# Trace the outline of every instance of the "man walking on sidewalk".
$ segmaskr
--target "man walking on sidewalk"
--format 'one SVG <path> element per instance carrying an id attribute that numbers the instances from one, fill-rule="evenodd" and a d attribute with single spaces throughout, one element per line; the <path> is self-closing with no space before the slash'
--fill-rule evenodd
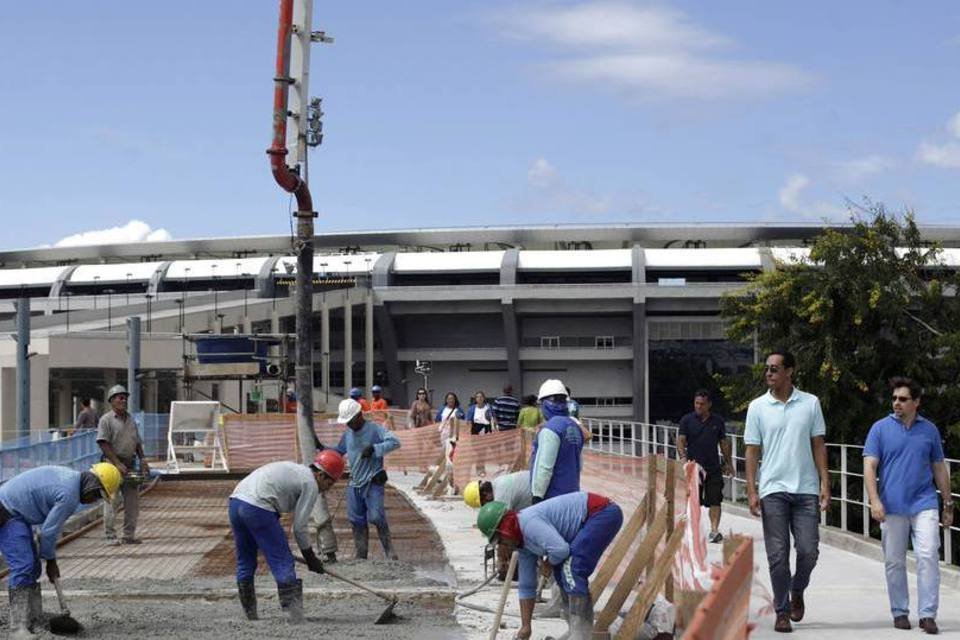
<path id="1" fill-rule="evenodd" d="M 791 620 L 798 623 L 805 615 L 804 593 L 819 555 L 819 514 L 830 507 L 830 490 L 825 439 L 826 426 L 818 397 L 794 388 L 795 357 L 784 349 L 771 352 L 766 359 L 764 370 L 768 392 L 750 403 L 747 414 L 744 441 L 746 445 L 746 479 L 751 514 L 761 516 L 776 613 L 775 632 L 792 632 Z M 790 575 L 790 540 L 792 531 L 796 552 L 796 571 Z M 761 452 L 763 461 L 757 490 L 757 472 Z"/>
<path id="2" fill-rule="evenodd" d="M 679 432 L 677 442 L 678 455 L 681 463 L 685 463 L 688 457 L 701 466 L 701 491 L 700 496 L 701 506 L 708 507 L 711 529 L 708 538 L 711 543 L 719 543 L 724 539 L 719 530 L 724 484 L 724 475 L 733 475 L 731 464 L 732 457 L 730 443 L 726 436 L 724 419 L 711 412 L 712 404 L 709 392 L 703 389 L 696 392 L 694 398 L 694 411 L 683 416 L 679 423 Z M 718 452 L 718 447 L 723 453 L 724 459 L 722 465 Z"/>
<path id="3" fill-rule="evenodd" d="M 909 378 L 898 377 L 891 379 L 893 413 L 875 423 L 870 429 L 864 448 L 864 476 L 872 517 L 881 523 L 881 537 L 885 560 L 887 590 L 895 628 L 909 630 L 909 597 L 906 566 L 907 543 L 912 540 L 917 563 L 917 582 L 919 625 L 927 634 L 938 634 L 936 622 L 939 597 L 939 526 L 941 522 L 948 535 L 953 522 L 954 505 L 951 498 L 950 475 L 944 459 L 940 433 L 935 424 L 918 414 L 922 391 L 918 383 Z M 937 486 L 943 497 L 943 515 L 938 519 Z M 877 479 L 878 473 L 880 478 L 878 492 Z"/>

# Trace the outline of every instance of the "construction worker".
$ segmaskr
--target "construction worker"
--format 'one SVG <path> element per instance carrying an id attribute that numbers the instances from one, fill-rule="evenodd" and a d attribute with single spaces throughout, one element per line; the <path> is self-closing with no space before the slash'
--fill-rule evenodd
<path id="1" fill-rule="evenodd" d="M 588 581 L 604 551 L 619 531 L 623 517 L 619 506 L 604 496 L 579 491 L 549 499 L 518 512 L 509 509 L 505 503 L 494 501 L 483 506 L 478 513 L 477 526 L 488 541 L 498 546 L 498 555 L 502 563 L 507 562 L 514 550 L 518 551 L 519 583 L 518 589 L 521 618 L 521 626 L 516 637 L 522 640 L 532 637 L 531 623 L 537 587 L 538 561 L 544 558 L 547 569 L 551 569 L 566 607 L 569 640 L 589 640 L 592 635 L 594 616 Z"/>
<path id="2" fill-rule="evenodd" d="M 139 474 L 144 477 L 149 474 L 149 466 L 146 460 L 137 424 L 127 410 L 129 392 L 121 385 L 115 385 L 108 391 L 108 401 L 112 409 L 100 417 L 96 440 L 102 451 L 104 460 L 111 463 L 126 477 L 137 471 L 136 463 L 139 459 Z M 139 483 L 131 481 L 128 477 L 118 492 L 114 493 L 111 499 L 104 502 L 103 513 L 105 535 L 108 541 L 119 544 L 139 544 L 140 540 L 135 537 L 137 523 L 139 512 Z M 122 503 L 124 508 L 123 538 L 118 538 L 116 534 L 116 513 Z"/>
<path id="3" fill-rule="evenodd" d="M 387 480 L 387 474 L 383 467 L 383 459 L 390 452 L 400 447 L 400 442 L 394 434 L 381 425 L 365 419 L 359 403 L 351 399 L 345 399 L 339 405 L 337 422 L 348 426 L 336 450 L 348 457 L 351 473 L 350 481 L 347 492 L 348 517 L 351 522 L 357 559 L 366 559 L 368 554 L 369 523 L 376 526 L 385 555 L 388 559 L 397 559 L 392 546 L 392 541 L 384 506 L 384 486 Z"/>
<path id="4" fill-rule="evenodd" d="M 361 405 L 361 409 L 363 413 L 368 413 L 371 411 L 371 407 L 370 403 L 367 399 L 363 397 L 362 391 L 358 388 L 354 387 L 355 388 L 351 388 L 349 394 L 350 398 L 357 402 Z"/>
<path id="5" fill-rule="evenodd" d="M 375 411 L 386 411 L 388 408 L 388 401 L 382 396 L 383 390 L 380 385 L 372 385 L 371 390 L 372 398 L 370 402 L 370 410 Z"/>
<path id="6" fill-rule="evenodd" d="M 530 489 L 530 472 L 525 470 L 496 477 L 492 481 L 480 480 L 471 481 L 465 488 L 463 494 L 465 503 L 472 508 L 478 509 L 489 502 L 496 500 L 505 503 L 511 511 L 519 511 L 532 505 L 532 495 Z"/>
<path id="7" fill-rule="evenodd" d="M 580 490 L 581 455 L 585 439 L 583 430 L 577 421 L 570 417 L 566 386 L 558 379 L 548 379 L 541 385 L 538 396 L 541 412 L 545 421 L 533 442 L 530 461 L 532 503 Z"/>
<path id="8" fill-rule="evenodd" d="M 42 599 L 38 580 L 41 574 L 40 560 L 46 561 L 46 573 L 51 582 L 59 580 L 60 574 L 56 558 L 56 544 L 64 523 L 76 510 L 79 504 L 93 504 L 105 494 L 108 499 L 116 493 L 122 481 L 120 472 L 111 463 L 97 463 L 90 470 L 81 472 L 58 466 L 42 466 L 23 472 L 0 486 L 0 549 L 8 567 L 10 638 L 31 638 L 42 622 Z M 40 528 L 39 549 L 35 548 L 32 530 L 35 526 Z"/>
<path id="9" fill-rule="evenodd" d="M 257 566 L 257 551 L 263 552 L 276 583 L 281 608 L 288 622 L 295 624 L 303 621 L 303 600 L 302 581 L 297 578 L 294 563 L 280 520 L 280 514 L 294 513 L 292 531 L 304 559 L 311 572 L 324 573 L 323 564 L 312 549 L 308 529 L 309 518 L 319 494 L 328 490 L 344 473 L 343 457 L 331 449 L 318 452 L 310 467 L 289 461 L 273 462 L 256 469 L 238 484 L 229 499 L 229 516 L 235 544 L 237 563 L 236 578 L 241 605 L 248 620 L 258 620 L 254 577 Z"/>

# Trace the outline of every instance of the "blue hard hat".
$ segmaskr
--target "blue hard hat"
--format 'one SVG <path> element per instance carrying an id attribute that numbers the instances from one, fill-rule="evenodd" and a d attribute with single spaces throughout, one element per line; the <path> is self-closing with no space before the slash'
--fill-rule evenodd
<path id="1" fill-rule="evenodd" d="M 373 385 L 371 388 L 371 392 L 382 392 L 382 387 L 379 385 Z"/>
<path id="2" fill-rule="evenodd" d="M 358 388 L 351 388 L 350 392 L 349 393 L 350 397 L 354 399 L 362 397 L 362 393 L 360 389 Z"/>

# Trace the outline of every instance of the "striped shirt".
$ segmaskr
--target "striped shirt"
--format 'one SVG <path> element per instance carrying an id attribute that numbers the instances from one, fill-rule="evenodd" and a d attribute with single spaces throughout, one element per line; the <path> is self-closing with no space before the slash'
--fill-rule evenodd
<path id="1" fill-rule="evenodd" d="M 515 428 L 517 425 L 517 421 L 520 410 L 520 403 L 517 399 L 507 395 L 503 395 L 496 398 L 493 403 L 493 411 L 497 423 L 500 428 Z"/>

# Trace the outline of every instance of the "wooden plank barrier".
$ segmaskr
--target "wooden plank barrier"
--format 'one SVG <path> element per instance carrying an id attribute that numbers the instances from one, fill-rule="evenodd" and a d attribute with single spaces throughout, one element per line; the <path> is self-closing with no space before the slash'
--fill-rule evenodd
<path id="1" fill-rule="evenodd" d="M 732 536 L 728 539 L 735 544 L 727 561 L 707 594 L 700 603 L 683 637 L 689 640 L 745 640 L 748 636 L 748 620 L 750 596 L 753 580 L 753 539 L 745 536 Z"/>
<path id="2" fill-rule="evenodd" d="M 604 590 L 620 566 L 626 554 L 637 538 L 647 518 L 646 497 L 634 511 L 626 526 L 621 529 L 609 551 L 598 568 L 590 585 L 590 591 L 594 602 L 598 601 Z"/>

